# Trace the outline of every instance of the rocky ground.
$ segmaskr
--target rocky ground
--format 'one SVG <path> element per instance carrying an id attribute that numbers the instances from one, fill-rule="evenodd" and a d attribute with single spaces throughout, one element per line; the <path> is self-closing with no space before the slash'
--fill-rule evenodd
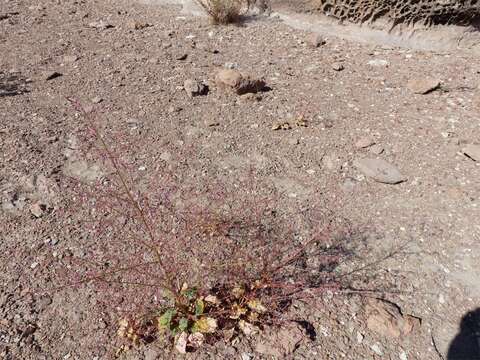
<path id="1" fill-rule="evenodd" d="M 75 148 L 75 136 L 84 126 L 66 99 L 70 96 L 99 111 L 98 120 L 110 131 L 126 131 L 135 147 L 135 165 L 143 172 L 153 171 L 160 161 L 175 166 L 175 154 L 185 148 L 195 149 L 183 174 L 186 179 L 208 173 L 227 180 L 255 169 L 254 175 L 283 194 L 279 204 L 287 209 L 314 201 L 329 205 L 337 216 L 367 229 L 368 263 L 407 243 L 407 248 L 377 266 L 377 282 L 393 284 L 399 292 L 389 291 L 381 295 L 398 306 L 357 296 L 325 296 L 320 306 L 312 308 L 300 303 L 291 310 L 293 316 L 314 326 L 309 336 L 297 328 L 286 328 L 276 336 L 267 334 L 209 347 L 188 356 L 192 358 L 259 359 L 274 355 L 297 359 L 453 359 L 463 335 L 467 345 L 476 343 L 468 335 L 468 326 L 480 326 L 475 318 L 460 331 L 462 318 L 480 307 L 479 147 L 480 69 L 478 59 L 467 53 L 436 53 L 353 43 L 332 37 L 322 39 L 290 28 L 274 17 L 253 17 L 240 26 L 213 26 L 205 19 L 180 14 L 180 7 L 143 4 L 125 0 L 63 1 L 3 0 L 0 4 L 0 192 L 2 206 L 0 214 L 0 355 L 6 359 L 102 359 L 113 353 L 114 320 L 95 317 L 92 310 L 103 295 L 90 287 L 42 292 L 61 283 L 54 270 L 63 257 L 81 256 L 91 240 L 78 225 L 78 216 L 61 212 L 62 204 L 74 196 L 65 180 Z M 264 80 L 269 91 L 240 95 L 219 86 L 214 74 L 227 67 Z M 169 357 L 154 343 L 123 355 L 128 358 L 149 359 Z M 474 347 L 464 358 L 480 358 Z M 72 169 L 83 174 L 92 169 Z"/>

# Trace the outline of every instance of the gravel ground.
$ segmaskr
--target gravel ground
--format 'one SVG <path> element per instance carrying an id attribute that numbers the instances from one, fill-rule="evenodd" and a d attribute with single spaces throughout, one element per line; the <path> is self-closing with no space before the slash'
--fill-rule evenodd
<path id="1" fill-rule="evenodd" d="M 314 202 L 328 205 L 339 217 L 370 230 L 367 237 L 368 259 L 377 259 L 408 241 L 408 249 L 378 265 L 381 274 L 375 284 L 394 284 L 396 290 L 383 294 L 407 313 L 421 319 L 421 326 L 412 334 L 396 338 L 369 328 L 364 297 L 325 296 L 319 308 L 300 303 L 291 310 L 294 317 L 310 322 L 316 335 L 302 340 L 290 359 L 422 359 L 455 358 L 447 351 L 458 333 L 462 317 L 480 307 L 480 227 L 479 223 L 480 163 L 463 153 L 468 145 L 479 144 L 480 70 L 478 59 L 467 53 L 436 53 L 353 43 L 329 36 L 320 47 L 311 46 L 311 35 L 288 27 L 275 17 L 255 17 L 240 26 L 213 27 L 206 19 L 179 14 L 180 7 L 147 5 L 124 0 L 64 1 L 3 0 L 0 4 L 0 193 L 2 205 L 0 216 L 0 355 L 6 359 L 103 359 L 114 352 L 114 314 L 102 320 L 92 310 L 103 296 L 92 287 L 39 292 L 59 285 L 55 263 L 64 257 L 81 255 L 92 239 L 79 226 L 79 216 L 58 211 L 73 193 L 63 175 L 74 136 L 83 126 L 66 99 L 71 96 L 99 110 L 98 120 L 111 132 L 127 132 L 135 148 L 135 167 L 147 173 L 162 161 L 175 167 L 175 154 L 190 148 L 190 167 L 181 171 L 187 182 L 205 173 L 227 181 L 255 168 L 254 177 L 283 193 L 278 205 L 288 209 Z M 256 96 L 225 93 L 214 84 L 215 73 L 226 66 L 265 80 L 269 90 Z M 260 359 L 255 337 L 232 344 L 223 342 L 192 354 L 188 358 Z M 375 181 L 358 161 L 365 158 L 385 160 L 403 179 L 398 185 Z M 149 359 L 173 357 L 152 344 L 123 354 L 127 358 Z M 188 97 L 183 82 L 190 79 L 206 82 L 210 89 L 208 95 Z M 412 79 L 421 85 L 441 84 L 428 94 L 416 94 Z M 290 123 L 289 130 L 272 130 L 277 124 Z M 301 116 L 307 126 L 294 125 Z"/>

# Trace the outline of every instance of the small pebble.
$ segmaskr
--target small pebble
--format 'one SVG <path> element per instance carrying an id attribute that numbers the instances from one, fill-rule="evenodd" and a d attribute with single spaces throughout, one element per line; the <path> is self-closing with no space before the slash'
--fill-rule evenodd
<path id="1" fill-rule="evenodd" d="M 383 352 L 379 344 L 377 343 L 374 344 L 370 347 L 373 352 L 380 356 L 384 355 L 383 354 Z"/>
<path id="2" fill-rule="evenodd" d="M 336 71 L 340 71 L 344 70 L 344 65 L 340 63 L 337 62 L 332 64 L 332 69 Z"/>
<path id="3" fill-rule="evenodd" d="M 370 137 L 366 136 L 361 138 L 355 143 L 355 147 L 359 149 L 369 147 L 375 144 L 375 140 Z"/>
<path id="4" fill-rule="evenodd" d="M 360 344 L 363 342 L 364 336 L 364 335 L 359 332 L 357 332 L 357 343 Z"/>
<path id="5" fill-rule="evenodd" d="M 383 153 L 384 152 L 384 148 L 383 146 L 379 144 L 372 145 L 374 146 L 369 147 L 369 152 L 373 153 L 374 154 L 379 155 Z"/>

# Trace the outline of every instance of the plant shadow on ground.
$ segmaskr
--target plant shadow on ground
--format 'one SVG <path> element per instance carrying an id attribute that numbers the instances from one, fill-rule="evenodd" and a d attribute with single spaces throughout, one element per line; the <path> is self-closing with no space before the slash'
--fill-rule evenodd
<path id="1" fill-rule="evenodd" d="M 453 360 L 480 359 L 480 308 L 467 313 L 461 320 L 459 332 L 450 344 L 447 356 L 447 360 Z"/>
<path id="2" fill-rule="evenodd" d="M 26 79 L 20 75 L 15 73 L 11 74 L 0 72 L 0 97 L 13 96 L 28 92 Z"/>
<path id="3" fill-rule="evenodd" d="M 360 248 L 365 247 L 366 234 L 338 216 L 326 206 L 312 201 L 299 207 L 285 206 L 285 197 L 267 182 L 256 180 L 255 169 L 249 169 L 245 173 L 221 178 L 192 176 L 193 165 L 185 163 L 185 159 L 194 159 L 195 148 L 175 152 L 174 167 L 158 165 L 157 170 L 149 176 L 138 172 L 129 152 L 121 148 L 125 141 L 108 141 L 94 114 L 86 112 L 77 102 L 72 101 L 79 114 L 84 118 L 88 129 L 80 133 L 82 157 L 103 170 L 94 182 L 71 177 L 69 187 L 77 194 L 65 205 L 65 211 L 78 220 L 83 233 L 82 256 L 70 256 L 59 263 L 59 272 L 69 287 L 94 286 L 101 297 L 94 310 L 99 312 L 102 318 L 118 319 L 110 322 L 113 328 L 117 327 L 122 349 L 163 338 L 169 339 L 180 352 L 193 351 L 203 343 L 212 343 L 224 337 L 226 332 L 236 335 L 256 333 L 265 326 L 280 325 L 285 321 L 293 321 L 287 317 L 289 308 L 294 301 L 315 302 L 325 293 L 359 293 L 368 287 L 370 278 L 360 274 L 374 267 L 377 262 L 356 269 L 351 266 Z M 306 323 L 300 323 L 313 338 L 316 331 Z M 345 264 L 349 265 L 346 270 L 339 270 Z"/>

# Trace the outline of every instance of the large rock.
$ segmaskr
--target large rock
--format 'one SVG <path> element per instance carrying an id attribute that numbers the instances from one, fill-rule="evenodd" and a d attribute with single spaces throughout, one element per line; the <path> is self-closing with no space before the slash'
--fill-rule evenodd
<path id="1" fill-rule="evenodd" d="M 265 82 L 260 79 L 254 79 L 251 77 L 243 74 L 237 70 L 233 69 L 221 69 L 216 75 L 215 80 L 216 84 L 220 89 L 229 90 L 233 90 L 236 94 L 241 95 L 248 93 L 256 93 L 260 91 L 265 88 Z"/>
<path id="2" fill-rule="evenodd" d="M 369 177 L 379 182 L 389 184 L 397 184 L 406 181 L 406 177 L 402 175 L 396 167 L 389 163 L 381 159 L 363 158 L 365 159 L 358 159 L 354 161 L 353 165 L 364 174 Z"/>
<path id="3" fill-rule="evenodd" d="M 420 326 L 421 322 L 419 318 L 409 315 L 403 315 L 399 307 L 392 303 L 378 299 L 370 298 L 367 302 L 365 309 L 367 320 L 367 326 L 369 329 L 386 337 L 397 338 L 401 336 L 407 336 Z"/>

